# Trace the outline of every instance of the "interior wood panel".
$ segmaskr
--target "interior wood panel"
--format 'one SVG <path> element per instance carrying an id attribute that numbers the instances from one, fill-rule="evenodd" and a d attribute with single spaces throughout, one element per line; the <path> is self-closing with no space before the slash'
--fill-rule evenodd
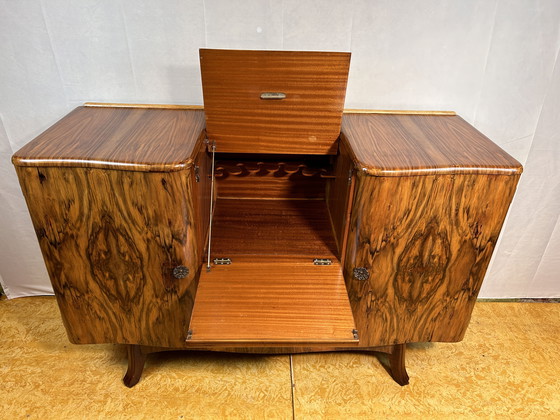
<path id="1" fill-rule="evenodd" d="M 260 51 L 200 49 L 200 61 L 207 129 L 210 140 L 216 142 L 218 152 L 241 153 L 332 154 L 336 154 L 350 61 L 350 53 L 287 51 Z M 284 92 L 287 98 L 280 100 L 263 100 L 260 95 L 264 92 Z"/>
<path id="2" fill-rule="evenodd" d="M 345 139 L 341 139 L 339 146 L 339 152 L 334 163 L 333 178 L 327 180 L 327 194 L 326 201 L 332 227 L 339 253 L 339 258 L 343 259 L 345 252 L 348 219 L 349 215 L 352 195 L 351 194 L 355 169 L 354 163 L 352 159 L 352 153 Z"/>
<path id="3" fill-rule="evenodd" d="M 305 256 L 312 258 L 336 258 L 336 247 L 327 211 L 325 202 L 321 200 L 287 200 L 217 199 L 213 223 L 212 246 L 212 258 L 221 258 L 239 255 L 262 255 L 276 256 L 280 255 Z"/>
<path id="4" fill-rule="evenodd" d="M 197 210 L 196 226 L 197 234 L 198 254 L 200 258 L 204 258 L 208 237 L 210 218 L 210 203 L 212 175 L 212 165 L 211 156 L 206 147 L 206 142 L 202 142 L 198 147 L 198 152 L 195 158 L 192 170 L 194 182 L 192 182 L 194 189 L 193 199 Z"/>
<path id="5" fill-rule="evenodd" d="M 192 198 L 192 171 L 150 173 L 83 168 L 16 167 L 20 181 L 70 341 L 77 344 L 109 343 L 138 344 L 167 347 L 183 347 L 195 295 L 199 262 L 194 204 Z M 190 270 L 186 278 L 178 279 L 173 276 L 173 268 L 183 265 Z"/>
<path id="6" fill-rule="evenodd" d="M 515 189 L 519 176 L 491 175 L 441 175 L 398 177 L 375 177 L 359 172 L 352 214 L 345 270 L 345 274 L 349 295 L 360 337 L 360 346 L 373 346 L 410 342 L 461 341 L 469 322 L 472 310 Z M 357 280 L 352 274 L 355 267 L 365 267 L 369 272 L 369 280 Z"/>
<path id="7" fill-rule="evenodd" d="M 371 175 L 384 176 L 397 176 L 443 174 L 470 174 L 477 173 L 484 174 L 513 175 L 522 173 L 522 165 L 481 133 L 458 116 L 423 115 L 344 114 L 341 129 L 353 152 L 358 167 Z"/>
<path id="8" fill-rule="evenodd" d="M 195 306 L 190 326 L 190 344 L 213 343 L 234 343 L 241 346 L 245 343 L 358 343 L 353 334 L 354 324 L 340 265 L 336 263 L 329 266 L 314 266 L 312 261 L 254 262 L 236 262 L 228 266 L 213 266 L 210 271 L 202 270 Z"/>
<path id="9" fill-rule="evenodd" d="M 197 145 L 203 140 L 204 114 L 202 110 L 78 107 L 14 154 L 12 161 L 16 166 L 82 167 L 142 171 L 175 171 L 188 168 L 192 163 L 193 151 L 197 151 Z"/>

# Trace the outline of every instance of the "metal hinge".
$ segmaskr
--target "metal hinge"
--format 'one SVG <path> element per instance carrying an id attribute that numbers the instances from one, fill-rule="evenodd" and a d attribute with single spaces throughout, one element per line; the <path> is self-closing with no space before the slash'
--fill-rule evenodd
<path id="1" fill-rule="evenodd" d="M 193 330 L 192 332 L 192 330 L 188 330 L 186 340 L 188 340 L 192 339 Z"/>
<path id="2" fill-rule="evenodd" d="M 228 265 L 232 264 L 232 262 L 230 258 L 215 258 L 213 261 L 215 265 Z"/>
<path id="3" fill-rule="evenodd" d="M 200 182 L 199 167 L 200 166 L 196 165 L 194 166 L 195 180 L 197 183 Z"/>
<path id="4" fill-rule="evenodd" d="M 313 260 L 313 264 L 316 265 L 324 266 L 326 265 L 330 265 L 332 264 L 332 260 L 331 259 L 321 258 L 316 258 Z"/>
<path id="5" fill-rule="evenodd" d="M 352 182 L 353 174 L 353 169 L 350 169 L 348 175 L 348 184 L 349 186 Z"/>
<path id="6" fill-rule="evenodd" d="M 353 329 L 352 332 L 354 339 L 359 340 L 358 331 L 357 329 Z"/>

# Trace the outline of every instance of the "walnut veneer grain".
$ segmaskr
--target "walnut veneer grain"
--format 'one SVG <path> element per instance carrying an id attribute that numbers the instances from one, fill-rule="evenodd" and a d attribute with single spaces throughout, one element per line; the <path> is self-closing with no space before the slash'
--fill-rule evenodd
<path id="1" fill-rule="evenodd" d="M 119 343 L 169 347 L 183 347 L 196 290 L 200 262 L 197 230 L 202 228 L 197 216 L 193 201 L 193 182 L 192 169 L 165 173 L 153 173 L 84 168 L 26 167 L 20 166 L 16 168 L 55 293 L 70 340 L 74 343 Z M 189 269 L 189 275 L 181 280 L 173 277 L 173 269 L 181 264 Z"/>
<path id="2" fill-rule="evenodd" d="M 381 177 L 358 173 L 349 234 L 345 273 L 349 296 L 360 337 L 360 346 L 373 346 L 412 342 L 438 341 L 449 342 L 461 340 L 469 323 L 472 310 L 515 189 L 519 176 L 470 174 L 391 177 Z M 371 273 L 368 280 L 358 280 L 352 275 L 355 267 L 364 267 Z"/>

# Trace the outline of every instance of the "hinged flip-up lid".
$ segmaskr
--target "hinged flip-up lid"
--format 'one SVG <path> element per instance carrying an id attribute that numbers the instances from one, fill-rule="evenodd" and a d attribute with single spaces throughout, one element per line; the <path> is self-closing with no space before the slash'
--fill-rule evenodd
<path id="1" fill-rule="evenodd" d="M 208 139 L 216 142 L 216 152 L 239 153 L 316 154 L 336 154 L 350 62 L 350 53 L 327 52 L 225 50 L 200 49 L 200 61 Z"/>

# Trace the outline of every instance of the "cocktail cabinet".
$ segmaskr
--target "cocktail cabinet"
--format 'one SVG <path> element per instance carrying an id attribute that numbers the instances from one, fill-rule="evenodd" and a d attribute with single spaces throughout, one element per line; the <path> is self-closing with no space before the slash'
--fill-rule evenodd
<path id="1" fill-rule="evenodd" d="M 92 103 L 78 107 L 12 156 L 70 341 L 77 344 L 114 343 L 128 345 L 129 367 L 123 382 L 130 387 L 139 381 L 147 354 L 172 349 L 262 353 L 294 353 L 348 350 L 388 352 L 392 377 L 400 384 L 408 383 L 404 355 L 407 342 L 456 342 L 462 339 L 522 169 L 519 163 L 453 112 L 375 111 L 343 111 L 350 60 L 349 53 L 213 50 L 200 50 L 204 106 L 109 104 Z"/>

